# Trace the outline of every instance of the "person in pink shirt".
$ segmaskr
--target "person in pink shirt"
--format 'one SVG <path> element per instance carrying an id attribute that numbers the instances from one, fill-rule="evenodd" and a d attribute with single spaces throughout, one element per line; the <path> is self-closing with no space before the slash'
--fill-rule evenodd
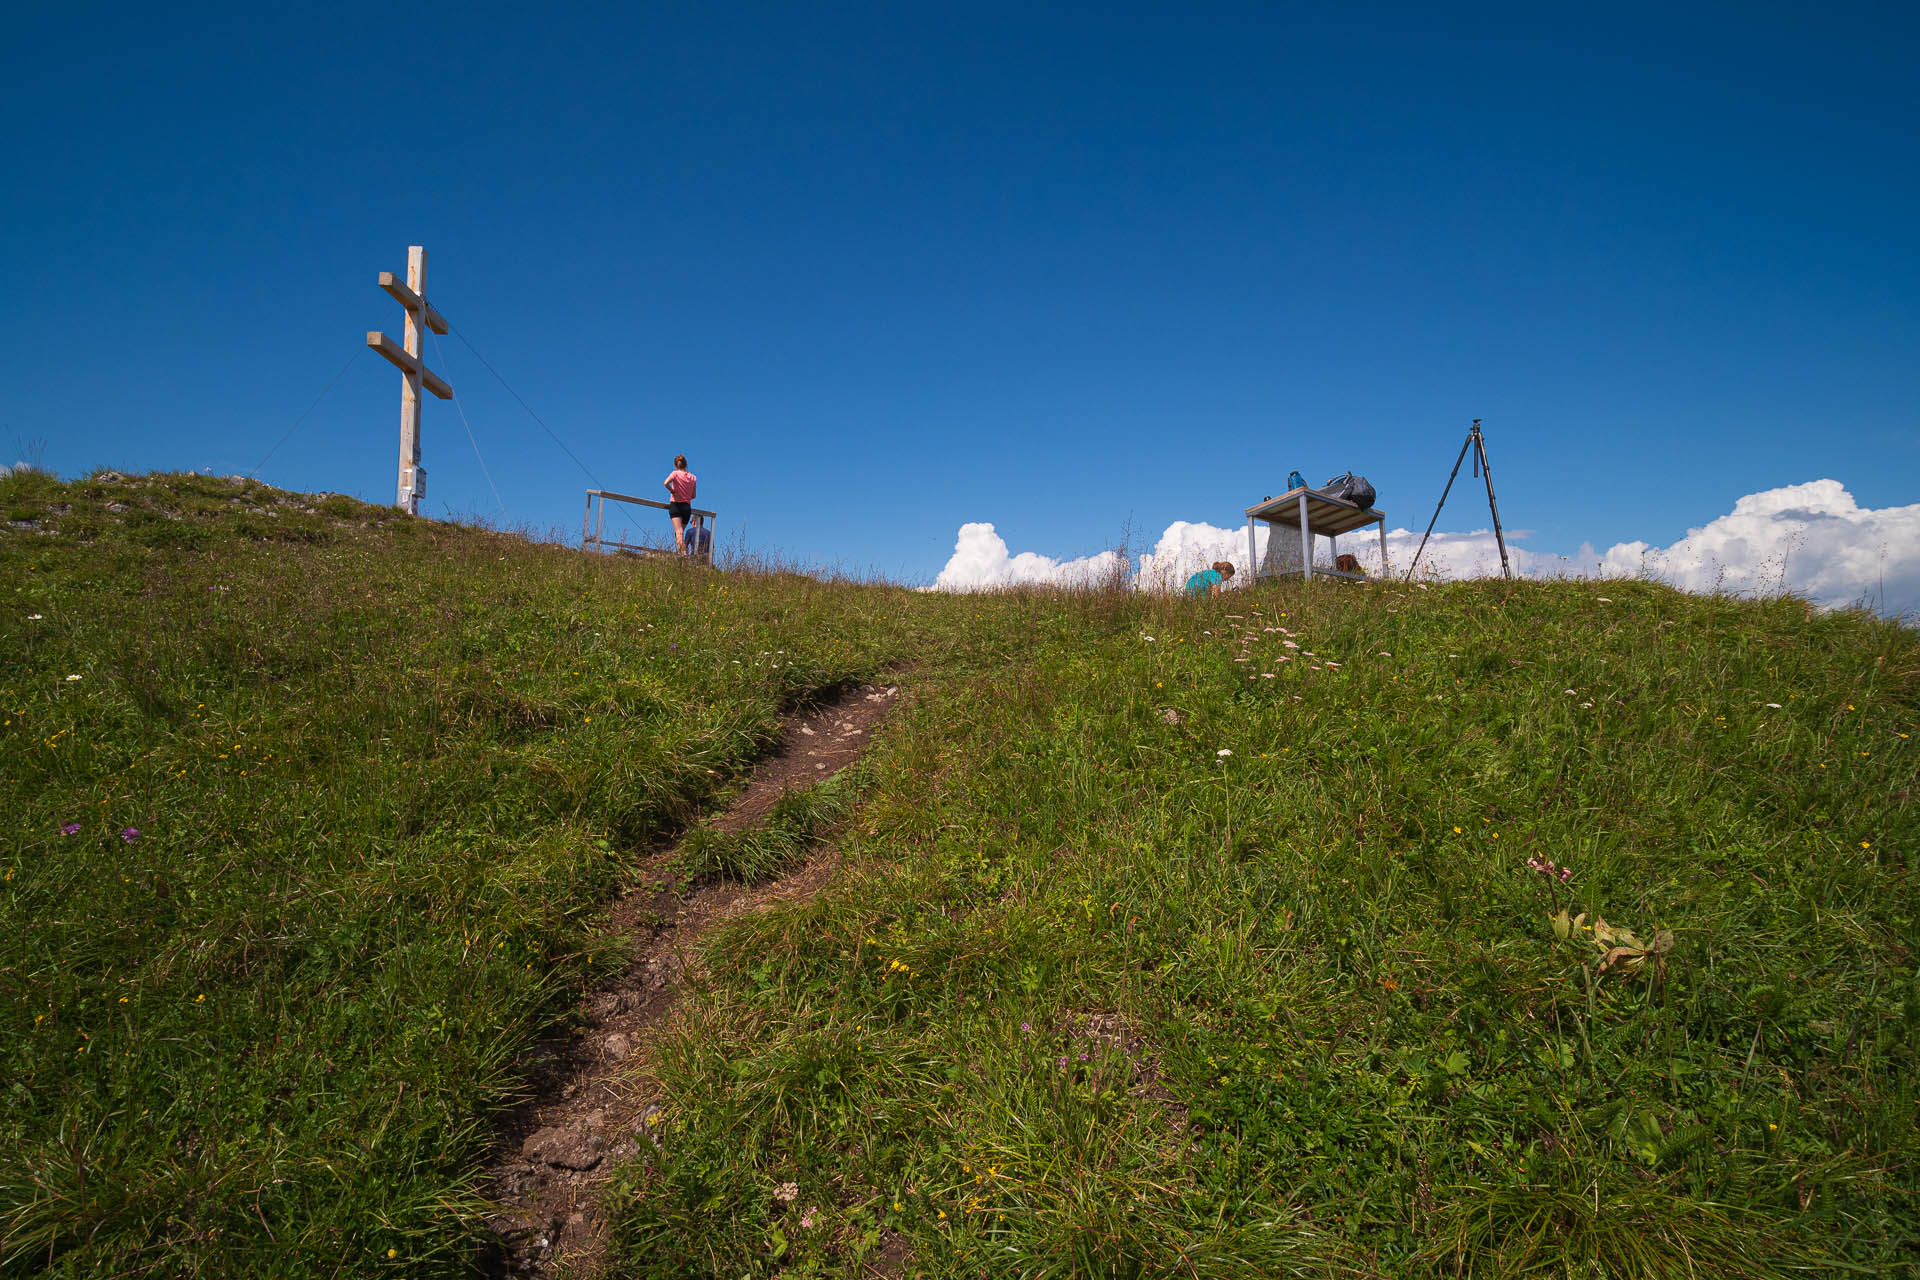
<path id="1" fill-rule="evenodd" d="M 663 482 L 669 494 L 668 508 L 674 531 L 677 552 L 685 552 L 685 528 L 691 516 L 691 504 L 697 492 L 697 477 L 686 470 L 687 460 L 683 454 L 674 458 L 674 469 Z"/>

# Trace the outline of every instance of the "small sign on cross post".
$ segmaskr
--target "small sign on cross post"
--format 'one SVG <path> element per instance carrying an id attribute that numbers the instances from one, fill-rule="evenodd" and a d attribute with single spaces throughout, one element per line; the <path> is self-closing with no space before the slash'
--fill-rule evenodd
<path id="1" fill-rule="evenodd" d="M 378 285 L 406 309 L 404 346 L 397 345 L 381 331 L 368 331 L 366 344 L 400 369 L 403 375 L 397 504 L 410 515 L 417 515 L 419 501 L 425 490 L 425 470 L 421 465 L 420 398 L 421 386 L 443 400 L 452 398 L 452 387 L 423 365 L 422 328 L 444 335 L 449 331 L 446 320 L 426 301 L 427 254 L 423 246 L 410 246 L 407 280 L 402 284 L 392 272 L 379 272 Z"/>

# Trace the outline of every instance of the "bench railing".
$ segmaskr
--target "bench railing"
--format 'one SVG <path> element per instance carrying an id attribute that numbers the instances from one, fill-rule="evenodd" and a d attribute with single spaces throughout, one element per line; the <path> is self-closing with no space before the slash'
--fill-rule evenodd
<path id="1" fill-rule="evenodd" d="M 666 511 L 670 508 L 668 503 L 600 489 L 588 489 L 586 493 L 586 509 L 583 525 L 582 550 L 618 550 L 641 554 L 677 554 L 672 547 L 659 547 L 630 543 L 608 538 L 605 533 L 605 502 L 609 500 Z M 705 517 L 710 535 L 716 518 L 715 511 L 692 508 L 692 514 Z M 707 551 L 699 558 L 711 564 L 713 543 L 709 541 Z"/>

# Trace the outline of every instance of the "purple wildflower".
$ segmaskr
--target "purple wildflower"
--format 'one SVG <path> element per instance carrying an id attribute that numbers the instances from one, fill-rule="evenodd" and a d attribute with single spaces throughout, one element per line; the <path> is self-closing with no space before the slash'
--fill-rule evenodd
<path id="1" fill-rule="evenodd" d="M 1572 870 L 1570 866 L 1558 866 L 1551 860 L 1543 861 L 1537 858 L 1531 857 L 1527 860 L 1527 866 L 1536 872 L 1562 883 L 1566 883 L 1571 880 Z"/>
<path id="2" fill-rule="evenodd" d="M 1030 1033 L 1031 1028 L 1029 1022 L 1022 1022 L 1020 1029 L 1022 1033 Z"/>
<path id="3" fill-rule="evenodd" d="M 74 822 L 70 822 L 60 826 L 60 833 L 64 836 L 70 836 L 78 833 L 81 829 L 81 824 Z"/>
<path id="4" fill-rule="evenodd" d="M 123 829 L 119 834 L 122 840 L 126 842 L 130 843 L 140 838 L 141 833 L 138 829 L 131 826 Z"/>

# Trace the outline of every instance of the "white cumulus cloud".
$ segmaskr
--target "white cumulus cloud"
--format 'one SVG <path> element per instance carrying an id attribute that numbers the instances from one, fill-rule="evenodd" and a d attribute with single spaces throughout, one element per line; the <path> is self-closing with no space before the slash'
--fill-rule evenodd
<path id="1" fill-rule="evenodd" d="M 1118 553 L 1110 551 L 1076 559 L 1058 560 L 1028 551 L 1014 556 L 991 522 L 969 522 L 960 528 L 953 554 L 933 584 L 936 590 L 964 591 L 1031 585 L 1090 586 L 1126 577 L 1127 563 Z"/>
<path id="2" fill-rule="evenodd" d="M 1176 521 L 1165 530 L 1151 552 L 1140 556 L 1136 585 L 1149 590 L 1177 590 L 1193 572 L 1223 560 L 1233 563 L 1237 576 L 1246 575 L 1250 565 L 1245 527 L 1223 529 L 1201 522 Z M 1257 553 L 1264 554 L 1267 544 L 1267 526 L 1259 525 L 1255 529 Z"/>
<path id="3" fill-rule="evenodd" d="M 1508 533 L 1508 555 L 1516 574 L 1538 577 L 1649 577 L 1688 590 L 1751 594 L 1794 593 L 1827 608 L 1862 603 L 1893 615 L 1920 615 L 1920 504 L 1873 509 L 1861 507 L 1839 481 L 1823 479 L 1751 494 L 1738 500 L 1734 508 L 1665 548 L 1641 541 L 1621 542 L 1601 552 L 1586 544 L 1570 555 L 1539 552 L 1520 545 L 1524 532 Z M 1014 556 L 989 523 L 963 525 L 955 551 L 936 581 L 936 589 L 967 590 L 1030 584 L 1084 585 L 1112 580 L 1127 569 L 1116 552 L 1062 562 L 1029 551 Z M 1201 522 L 1177 521 L 1166 528 L 1151 552 L 1141 555 L 1131 581 L 1142 590 L 1177 590 L 1189 574 L 1219 559 L 1232 562 L 1242 583 L 1251 564 L 1245 527 L 1221 528 Z M 1434 532 L 1420 561 L 1421 577 L 1458 578 L 1494 576 L 1500 572 L 1499 552 L 1491 531 Z M 1253 553 L 1268 569 L 1298 566 L 1298 538 L 1278 535 L 1270 548 L 1266 526 L 1257 526 Z M 1419 532 L 1397 528 L 1387 532 L 1387 553 L 1394 572 L 1403 574 L 1421 540 Z M 1338 551 L 1354 553 L 1371 574 L 1380 572 L 1379 539 L 1371 530 L 1341 538 Z M 1327 564 L 1329 547 L 1320 539 L 1315 561 Z"/>
<path id="4" fill-rule="evenodd" d="M 1639 541 L 1617 544 L 1599 558 L 1608 575 L 1649 575 L 1688 590 L 1763 593 L 1785 590 L 1831 608 L 1864 602 L 1893 614 L 1920 611 L 1920 504 L 1874 509 L 1861 507 L 1839 481 L 1823 479 L 1753 494 L 1737 500 L 1734 510 L 1689 533 L 1670 547 L 1658 548 Z"/>
<path id="5" fill-rule="evenodd" d="M 1418 577 L 1450 580 L 1501 575 L 1500 548 L 1490 528 L 1465 532 L 1434 531 L 1422 552 L 1420 531 L 1389 529 L 1386 534 L 1387 552 L 1394 575 L 1404 575 L 1417 552 L 1420 556 Z M 1579 557 L 1532 551 L 1521 544 L 1528 535 L 1525 530 L 1505 530 L 1508 561 L 1516 575 L 1539 577 L 1592 576 L 1598 572 L 1598 554 L 1585 547 Z M 1371 531 L 1353 536 L 1353 546 L 1342 543 L 1341 550 L 1354 552 L 1370 575 L 1380 572 L 1379 536 Z"/>

